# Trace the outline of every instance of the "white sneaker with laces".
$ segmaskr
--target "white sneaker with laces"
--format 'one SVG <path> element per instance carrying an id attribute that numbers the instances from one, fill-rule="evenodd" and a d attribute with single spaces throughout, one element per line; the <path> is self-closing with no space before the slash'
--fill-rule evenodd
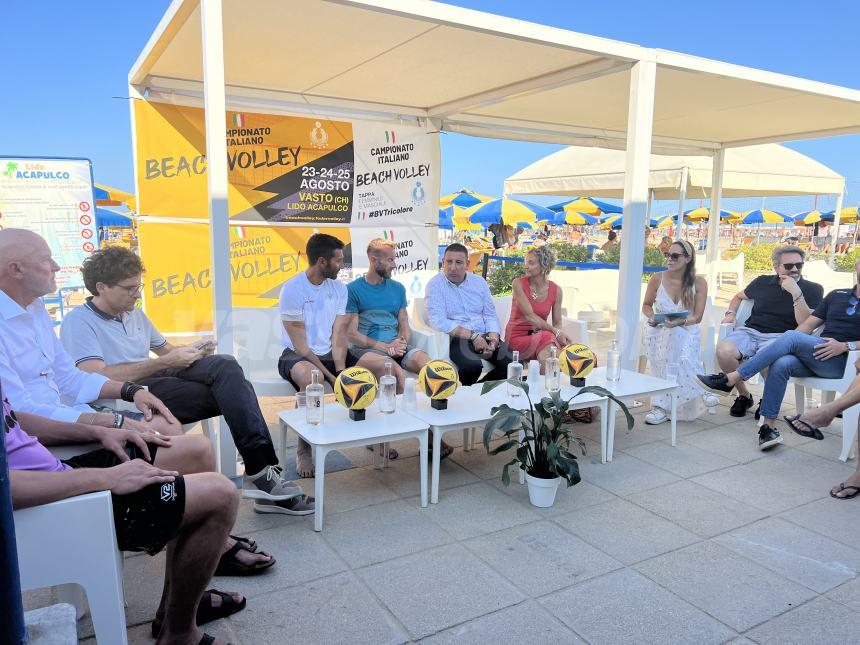
<path id="1" fill-rule="evenodd" d="M 653 425 L 657 425 L 665 422 L 669 420 L 668 414 L 660 408 L 654 408 L 646 415 L 645 420 L 646 424 Z"/>

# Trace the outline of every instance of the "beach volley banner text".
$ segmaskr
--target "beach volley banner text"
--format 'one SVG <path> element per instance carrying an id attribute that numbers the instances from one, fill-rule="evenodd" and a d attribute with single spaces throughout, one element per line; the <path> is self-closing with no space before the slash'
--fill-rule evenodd
<path id="1" fill-rule="evenodd" d="M 305 248 L 308 237 L 318 231 L 334 235 L 346 243 L 344 268 L 338 279 L 345 284 L 367 271 L 366 247 L 371 238 L 380 237 L 394 241 L 397 264 L 395 278 L 405 285 L 409 299 L 423 294 L 427 279 L 437 271 L 430 259 L 435 251 L 435 240 L 429 239 L 424 228 L 401 227 L 376 231 L 364 228 L 351 231 L 344 227 L 316 228 L 301 226 L 267 225 L 230 226 L 230 255 L 233 307 L 263 308 L 277 306 L 282 283 L 307 268 Z M 212 278 L 208 222 L 191 223 L 146 217 L 139 220 L 140 252 L 146 268 L 143 302 L 147 314 L 164 333 L 212 331 Z"/>
<path id="2" fill-rule="evenodd" d="M 226 128 L 230 216 L 233 221 L 309 224 L 341 224 L 354 227 L 388 227 L 432 224 L 436 222 L 440 159 L 438 135 L 419 127 L 228 111 Z M 140 101 L 135 104 L 136 156 L 139 213 L 146 216 L 208 218 L 204 120 L 203 109 Z"/>

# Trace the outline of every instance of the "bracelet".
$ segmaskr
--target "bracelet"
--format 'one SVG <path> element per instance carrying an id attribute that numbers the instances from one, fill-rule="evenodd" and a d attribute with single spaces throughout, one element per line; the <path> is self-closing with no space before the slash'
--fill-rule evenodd
<path id="1" fill-rule="evenodd" d="M 122 384 L 121 393 L 121 400 L 128 402 L 134 402 L 134 395 L 139 391 L 145 389 L 143 386 L 130 382 L 126 382 Z"/>
<path id="2" fill-rule="evenodd" d="M 470 341 L 475 342 L 473 341 L 481 335 L 476 331 L 473 331 L 469 339 Z"/>
<path id="3" fill-rule="evenodd" d="M 795 305 L 801 300 L 805 297 L 802 294 L 793 300 L 793 304 Z"/>

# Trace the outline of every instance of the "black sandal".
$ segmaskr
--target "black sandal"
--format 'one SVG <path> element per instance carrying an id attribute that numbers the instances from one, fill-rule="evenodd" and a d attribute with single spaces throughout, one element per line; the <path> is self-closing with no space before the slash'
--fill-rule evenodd
<path id="1" fill-rule="evenodd" d="M 799 415 L 792 416 L 794 417 L 783 416 L 783 418 L 792 430 L 796 433 L 804 437 L 811 438 L 817 440 L 823 440 L 824 436 L 820 430 L 801 420 Z M 796 424 L 800 424 L 804 428 L 799 428 Z"/>
<path id="2" fill-rule="evenodd" d="M 211 645 L 215 642 L 216 638 L 208 634 L 204 633 L 201 639 L 197 645 Z M 227 645 L 232 645 L 231 643 L 227 643 Z"/>
<path id="3" fill-rule="evenodd" d="M 236 553 L 243 548 L 242 543 L 236 542 L 229 550 L 222 554 L 217 567 L 214 573 L 217 576 L 243 576 L 256 575 L 269 568 L 274 565 L 276 561 L 274 557 L 269 556 L 266 552 L 260 551 L 258 554 L 271 557 L 269 561 L 259 561 L 252 565 L 247 565 L 238 560 Z"/>
<path id="4" fill-rule="evenodd" d="M 839 489 L 836 493 L 848 490 L 854 491 L 851 495 L 842 496 L 838 495 L 831 490 L 829 495 L 835 499 L 842 500 L 850 500 L 860 495 L 860 487 L 856 486 L 846 486 L 844 482 L 839 484 Z"/>
<path id="5" fill-rule="evenodd" d="M 229 535 L 230 538 L 237 542 L 242 544 L 242 548 L 248 551 L 253 553 L 257 551 L 257 543 L 252 539 L 233 535 Z"/>
<path id="6" fill-rule="evenodd" d="M 243 594 L 241 602 L 237 603 L 234 599 L 233 594 L 219 591 L 220 590 L 212 589 L 203 592 L 196 614 L 196 624 L 199 626 L 219 619 L 224 618 L 243 610 L 246 607 L 247 601 Z M 151 627 L 152 638 L 157 639 L 161 631 L 162 623 L 157 620 L 153 620 Z M 218 595 L 221 599 L 221 603 L 218 607 L 214 607 L 211 602 L 211 595 Z"/>

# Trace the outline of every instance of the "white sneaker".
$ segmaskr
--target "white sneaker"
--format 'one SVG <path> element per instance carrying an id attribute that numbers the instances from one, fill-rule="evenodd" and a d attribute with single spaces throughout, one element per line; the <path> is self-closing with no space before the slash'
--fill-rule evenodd
<path id="1" fill-rule="evenodd" d="M 667 413 L 663 410 L 659 408 L 654 408 L 646 415 L 645 420 L 646 424 L 653 425 L 657 425 L 665 422 L 669 420 Z"/>
<path id="2" fill-rule="evenodd" d="M 718 406 L 720 402 L 719 398 L 713 394 L 709 393 L 703 395 L 703 400 L 707 408 L 712 408 Z"/>

